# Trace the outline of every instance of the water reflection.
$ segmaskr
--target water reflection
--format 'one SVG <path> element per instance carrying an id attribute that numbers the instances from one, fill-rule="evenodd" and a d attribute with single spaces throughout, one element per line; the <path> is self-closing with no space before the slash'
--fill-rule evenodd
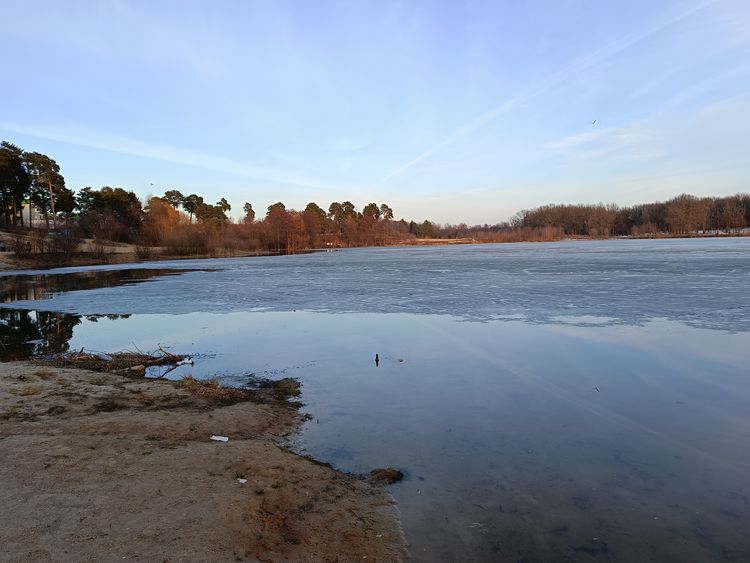
<path id="1" fill-rule="evenodd" d="M 0 309 L 0 362 L 22 360 L 35 356 L 62 353 L 70 350 L 70 342 L 73 337 L 75 328 L 81 324 L 84 319 L 89 322 L 94 323 L 103 317 L 110 320 L 128 318 L 130 315 L 89 315 L 85 317 L 80 315 L 54 312 Z"/>
<path id="2" fill-rule="evenodd" d="M 189 269 L 181 270 L 158 268 L 151 269 L 145 268 L 106 271 L 98 270 L 59 274 L 7 275 L 0 276 L 0 303 L 8 304 L 17 301 L 34 301 L 54 298 L 54 296 L 70 292 L 112 287 L 131 285 L 160 277 L 178 275 L 195 270 Z"/>
<path id="3" fill-rule="evenodd" d="M 153 279 L 181 274 L 195 270 L 179 270 L 159 268 L 149 269 L 136 268 L 110 271 L 101 270 L 56 274 L 10 275 L 0 276 L 0 304 L 9 304 L 18 301 L 51 300 L 55 295 L 104 288 L 132 285 Z M 0 307 L 0 361 L 22 360 L 34 356 L 66 352 L 75 327 L 81 324 L 83 316 L 78 314 L 36 310 L 20 310 Z M 113 315 L 92 314 L 84 316 L 90 323 L 102 318 L 116 319 L 129 317 L 129 315 Z"/>

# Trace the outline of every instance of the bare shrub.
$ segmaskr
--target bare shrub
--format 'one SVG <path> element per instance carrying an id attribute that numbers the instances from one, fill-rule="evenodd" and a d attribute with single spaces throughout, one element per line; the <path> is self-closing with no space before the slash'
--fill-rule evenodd
<path id="1" fill-rule="evenodd" d="M 13 251 L 17 257 L 22 258 L 26 257 L 30 254 L 32 249 L 32 245 L 29 239 L 25 236 L 19 233 L 16 233 L 13 239 Z"/>
<path id="2" fill-rule="evenodd" d="M 148 260 L 153 259 L 154 255 L 156 254 L 156 250 L 153 248 L 148 246 L 138 245 L 135 251 L 136 257 L 140 260 Z"/>
<path id="3" fill-rule="evenodd" d="M 111 258 L 113 252 L 111 247 L 107 243 L 101 239 L 94 239 L 91 245 L 91 253 L 94 259 L 98 261 L 104 262 L 108 262 Z"/>
<path id="4" fill-rule="evenodd" d="M 30 241 L 32 252 L 35 252 L 41 254 L 45 253 L 47 249 L 47 234 L 45 230 L 35 229 L 31 231 L 29 239 Z"/>
<path id="5" fill-rule="evenodd" d="M 165 240 L 168 253 L 174 255 L 188 255 L 203 254 L 207 253 L 211 247 L 211 237 L 207 236 L 208 234 L 201 229 L 195 228 L 183 229 L 172 233 Z"/>
<path id="6" fill-rule="evenodd" d="M 66 227 L 51 235 L 49 242 L 49 248 L 52 252 L 63 253 L 70 253 L 76 251 L 80 243 L 80 238 L 76 230 L 72 227 Z"/>

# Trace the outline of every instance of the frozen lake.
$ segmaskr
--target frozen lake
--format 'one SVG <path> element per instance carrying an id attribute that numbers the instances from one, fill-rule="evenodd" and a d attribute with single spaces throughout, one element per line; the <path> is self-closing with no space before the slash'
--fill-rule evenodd
<path id="1" fill-rule="evenodd" d="M 303 382 L 304 410 L 313 417 L 296 439 L 297 448 L 346 471 L 365 472 L 375 467 L 394 466 L 404 469 L 408 479 L 390 488 L 399 504 L 414 560 L 639 561 L 750 560 L 750 369 L 750 238 L 736 239 L 578 242 L 415 248 L 358 249 L 294 256 L 153 263 L 105 268 L 75 268 L 0 278 L 0 354 L 8 359 L 34 352 L 85 348 L 111 351 L 162 346 L 199 356 L 190 373 L 240 386 L 254 376 L 295 376 Z"/>

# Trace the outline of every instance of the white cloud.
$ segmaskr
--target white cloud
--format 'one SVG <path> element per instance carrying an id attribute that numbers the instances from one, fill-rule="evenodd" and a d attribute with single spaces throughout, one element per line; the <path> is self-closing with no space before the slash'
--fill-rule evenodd
<path id="1" fill-rule="evenodd" d="M 633 149 L 648 144 L 653 132 L 643 125 L 637 124 L 626 127 L 596 128 L 588 132 L 579 133 L 549 142 L 544 147 L 559 155 L 573 160 L 590 160 L 604 157 L 625 149 Z M 641 158 L 645 155 L 654 156 L 653 147 L 649 147 L 647 151 L 641 153 Z"/>
<path id="2" fill-rule="evenodd" d="M 0 128 L 11 132 L 54 141 L 122 154 L 153 159 L 205 169 L 241 177 L 251 178 L 286 185 L 328 190 L 337 187 L 328 182 L 323 182 L 292 171 L 258 166 L 245 162 L 204 152 L 163 144 L 157 144 L 98 131 L 65 127 L 50 127 L 9 123 L 0 123 Z"/>

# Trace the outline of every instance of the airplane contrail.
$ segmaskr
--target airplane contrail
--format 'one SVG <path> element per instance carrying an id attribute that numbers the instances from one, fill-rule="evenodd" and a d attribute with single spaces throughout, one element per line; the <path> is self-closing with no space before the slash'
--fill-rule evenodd
<path id="1" fill-rule="evenodd" d="M 421 161 L 441 151 L 458 140 L 478 130 L 497 119 L 519 104 L 535 98 L 572 77 L 586 70 L 679 22 L 710 5 L 714 4 L 720 0 L 704 0 L 685 11 L 659 22 L 644 30 L 624 36 L 611 42 L 597 51 L 581 58 L 553 73 L 533 87 L 523 90 L 504 101 L 492 109 L 469 122 L 458 129 L 447 138 L 418 156 L 390 172 L 374 185 L 381 184 L 400 174 Z"/>

